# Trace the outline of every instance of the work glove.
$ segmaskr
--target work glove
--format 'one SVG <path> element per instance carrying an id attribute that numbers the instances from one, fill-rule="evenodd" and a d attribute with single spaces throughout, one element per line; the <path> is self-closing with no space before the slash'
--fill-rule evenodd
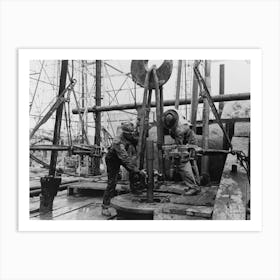
<path id="1" fill-rule="evenodd" d="M 139 171 L 140 176 L 144 177 L 145 179 L 147 176 L 147 172 L 143 169 Z"/>

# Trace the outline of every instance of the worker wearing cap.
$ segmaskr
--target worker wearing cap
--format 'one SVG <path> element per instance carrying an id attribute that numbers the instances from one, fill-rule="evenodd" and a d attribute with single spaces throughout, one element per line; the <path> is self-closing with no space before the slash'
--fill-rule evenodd
<path id="1" fill-rule="evenodd" d="M 130 178 L 135 174 L 144 175 L 144 171 L 140 171 L 130 157 L 127 151 L 130 145 L 136 146 L 138 140 L 135 134 L 135 129 L 133 124 L 129 122 L 125 122 L 127 123 L 122 123 L 121 128 L 120 134 L 113 139 L 113 143 L 109 149 L 105 159 L 107 167 L 108 183 L 107 187 L 104 193 L 103 199 L 102 210 L 102 214 L 106 216 L 112 216 L 109 210 L 111 198 L 115 196 L 115 192 L 117 180 L 121 165 L 125 167 L 130 173 Z"/>
<path id="2" fill-rule="evenodd" d="M 188 123 L 180 124 L 178 121 L 178 113 L 174 110 L 168 110 L 164 115 L 164 125 L 169 131 L 170 136 L 174 139 L 177 145 L 193 145 L 194 148 L 197 147 L 196 135 L 195 134 Z M 181 178 L 186 186 L 185 195 L 194 195 L 199 193 L 201 189 L 200 188 L 200 178 L 196 160 L 189 160 L 182 158 L 178 170 L 179 175 L 180 174 Z"/>

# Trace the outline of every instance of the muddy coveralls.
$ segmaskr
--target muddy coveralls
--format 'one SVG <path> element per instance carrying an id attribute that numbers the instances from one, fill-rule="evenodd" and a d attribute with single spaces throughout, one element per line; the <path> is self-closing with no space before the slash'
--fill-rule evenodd
<path id="1" fill-rule="evenodd" d="M 127 151 L 131 143 L 128 141 L 121 135 L 116 137 L 113 141 L 112 145 L 111 145 L 105 158 L 107 169 L 108 182 L 107 187 L 104 193 L 103 200 L 103 206 L 102 204 L 103 209 L 108 208 L 110 205 L 111 198 L 115 196 L 115 191 L 118 177 L 121 165 L 125 167 L 129 172 L 130 176 L 135 173 L 139 173 L 139 170 L 136 165 L 129 156 Z"/>
<path id="2" fill-rule="evenodd" d="M 196 160 L 186 160 L 182 159 L 179 165 L 178 173 L 179 173 L 182 179 L 182 180 L 189 190 L 196 190 L 196 192 L 200 192 L 200 178 Z M 177 145 L 185 145 L 187 144 L 196 145 L 196 136 L 194 132 L 190 129 L 188 125 L 179 125 L 181 126 L 177 126 L 175 130 L 171 130 L 170 133 L 171 136 L 175 141 Z"/>

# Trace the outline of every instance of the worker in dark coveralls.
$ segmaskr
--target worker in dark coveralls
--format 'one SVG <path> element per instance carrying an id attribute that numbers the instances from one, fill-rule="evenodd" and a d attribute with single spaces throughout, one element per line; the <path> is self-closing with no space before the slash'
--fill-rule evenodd
<path id="1" fill-rule="evenodd" d="M 103 199 L 102 210 L 102 214 L 106 216 L 111 216 L 111 212 L 109 211 L 111 198 L 115 197 L 115 191 L 118 177 L 121 165 L 126 168 L 129 173 L 129 178 L 138 173 L 140 176 L 144 176 L 145 172 L 138 169 L 135 162 L 131 158 L 127 152 L 130 146 L 132 145 L 136 147 L 138 139 L 135 133 L 135 129 L 133 124 L 129 122 L 121 124 L 121 131 L 119 135 L 115 137 L 111 146 L 109 149 L 105 159 L 107 167 L 108 182 L 107 187 L 104 193 Z"/>
<path id="2" fill-rule="evenodd" d="M 177 145 L 188 145 L 192 147 L 196 150 L 201 149 L 197 146 L 196 135 L 187 123 L 183 124 L 179 124 L 172 115 L 167 113 L 164 121 L 167 128 L 170 128 L 169 131 L 170 136 L 174 139 Z M 193 159 L 189 160 L 182 158 L 180 163 L 178 167 L 178 172 L 180 175 L 182 180 L 186 186 L 185 195 L 194 195 L 198 194 L 201 190 L 200 185 L 200 178 L 196 160 Z M 189 150 L 192 152 L 192 149 Z"/>

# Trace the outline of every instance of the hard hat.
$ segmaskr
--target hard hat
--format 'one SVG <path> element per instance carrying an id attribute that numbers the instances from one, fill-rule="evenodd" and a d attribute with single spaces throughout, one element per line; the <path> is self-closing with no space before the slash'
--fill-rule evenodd
<path id="1" fill-rule="evenodd" d="M 171 109 L 164 112 L 163 117 L 163 124 L 167 129 L 171 129 L 175 127 L 178 123 L 179 117 L 178 112 L 175 110 Z"/>
<path id="2" fill-rule="evenodd" d="M 122 123 L 121 124 L 121 128 L 123 132 L 132 133 L 133 133 L 135 129 L 133 123 L 131 122 L 124 122 Z"/>

